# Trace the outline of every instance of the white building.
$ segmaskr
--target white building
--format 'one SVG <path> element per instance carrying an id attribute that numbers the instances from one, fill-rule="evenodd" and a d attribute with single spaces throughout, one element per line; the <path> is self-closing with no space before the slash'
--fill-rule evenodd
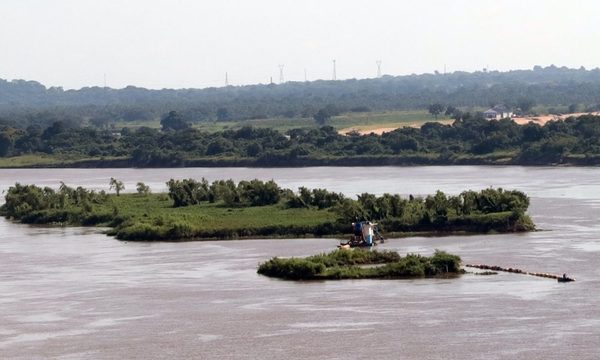
<path id="1" fill-rule="evenodd" d="M 487 110 L 483 113 L 485 118 L 489 120 L 497 120 L 505 118 L 509 118 L 512 117 L 513 113 L 511 110 L 504 105 L 497 105 Z"/>

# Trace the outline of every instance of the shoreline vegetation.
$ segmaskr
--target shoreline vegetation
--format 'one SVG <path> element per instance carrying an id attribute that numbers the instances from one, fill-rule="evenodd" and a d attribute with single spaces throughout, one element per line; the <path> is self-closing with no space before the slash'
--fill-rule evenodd
<path id="1" fill-rule="evenodd" d="M 273 181 L 250 180 L 237 183 L 231 180 L 221 180 L 210 183 L 204 179 L 171 180 L 167 182 L 168 192 L 155 194 L 143 183 L 137 183 L 137 193 L 121 193 L 124 187 L 122 182 L 111 178 L 110 184 L 115 193 L 98 192 L 79 187 L 73 188 L 62 183 L 58 190 L 30 185 L 14 184 L 5 194 L 5 203 L 0 209 L 0 215 L 13 220 L 31 224 L 55 224 L 71 226 L 110 226 L 107 233 L 121 240 L 142 241 L 218 240 L 247 238 L 316 237 L 344 237 L 352 232 L 350 224 L 358 218 L 377 222 L 382 234 L 443 235 L 459 233 L 496 233 L 532 231 L 536 228 L 526 212 L 530 199 L 520 191 L 488 188 L 481 191 L 465 191 L 455 196 L 448 196 L 442 192 L 424 197 L 386 194 L 380 196 L 364 193 L 354 199 L 323 189 L 309 189 L 302 187 L 295 192 L 281 187 Z"/>
<path id="2" fill-rule="evenodd" d="M 456 157 L 448 157 L 438 154 L 424 155 L 396 156 L 364 156 L 282 159 L 269 163 L 253 158 L 218 158 L 178 159 L 173 162 L 158 162 L 154 164 L 139 165 L 131 158 L 79 158 L 55 156 L 31 155 L 4 158 L 0 158 L 0 169 L 54 169 L 129 168 L 226 168 L 230 167 L 269 168 L 331 167 L 368 167 L 391 166 L 552 166 L 600 166 L 600 155 L 564 156 L 559 161 L 543 163 L 538 162 L 528 163 L 509 158 L 504 154 L 495 154 L 490 156 Z"/>
<path id="3" fill-rule="evenodd" d="M 61 167 L 87 168 L 92 167 L 139 168 L 168 167 L 295 167 L 318 166 L 387 166 L 436 165 L 564 165 L 588 166 L 600 165 L 600 116 L 586 115 L 548 122 L 542 126 L 535 123 L 519 125 L 511 119 L 487 120 L 481 114 L 459 113 L 452 124 L 426 123 L 419 128 L 405 127 L 381 134 L 362 135 L 356 132 L 341 134 L 332 126 L 290 129 L 284 132 L 272 129 L 247 126 L 234 130 L 229 129 L 216 132 L 208 132 L 188 127 L 159 129 L 146 127 L 116 130 L 89 128 L 69 128 L 61 122 L 56 122 L 46 128 L 31 126 L 26 129 L 6 128 L 0 131 L 0 168 Z M 168 116 L 182 121 L 175 111 Z"/>
<path id="4" fill-rule="evenodd" d="M 403 257 L 393 251 L 370 251 L 362 249 L 343 250 L 339 249 L 326 254 L 322 254 L 301 258 L 281 258 L 275 257 L 259 265 L 257 273 L 265 276 L 290 280 L 319 280 L 362 279 L 402 279 L 432 277 L 440 277 L 457 276 L 463 272 L 460 266 L 461 260 L 459 256 L 436 250 L 433 256 L 428 257 L 415 254 L 409 254 Z"/>

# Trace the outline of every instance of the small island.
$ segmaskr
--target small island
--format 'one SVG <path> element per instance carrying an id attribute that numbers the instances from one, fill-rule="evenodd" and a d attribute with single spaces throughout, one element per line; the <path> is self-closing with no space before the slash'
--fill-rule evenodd
<path id="1" fill-rule="evenodd" d="M 459 256 L 436 250 L 434 255 L 429 257 L 413 254 L 409 254 L 403 257 L 396 252 L 358 249 L 346 250 L 341 249 L 325 254 L 321 254 L 303 258 L 273 258 L 259 265 L 257 272 L 262 275 L 289 280 L 317 280 L 340 279 L 401 279 L 430 277 L 453 276 L 459 275 L 462 271 L 460 267 L 461 260 Z"/>
<path id="2" fill-rule="evenodd" d="M 112 178 L 110 184 L 115 193 L 97 192 L 80 187 L 72 188 L 63 183 L 57 190 L 30 185 L 16 184 L 8 189 L 5 196 L 6 203 L 0 207 L 0 215 L 22 223 L 82 226 L 105 226 L 111 228 L 106 232 L 121 240 L 142 241 L 165 241 L 255 238 L 286 238 L 313 236 L 344 237 L 352 232 L 351 223 L 358 219 L 376 221 L 381 232 L 392 236 L 435 235 L 466 233 L 517 232 L 534 230 L 535 226 L 526 213 L 530 199 L 520 191 L 488 188 L 481 191 L 465 191 L 458 195 L 449 196 L 439 191 L 435 195 L 405 197 L 395 194 L 376 195 L 365 193 L 358 195 L 355 199 L 323 189 L 309 189 L 302 187 L 295 192 L 281 187 L 273 181 L 250 180 L 237 183 L 231 180 L 220 180 L 210 183 L 205 179 L 170 180 L 167 184 L 169 192 L 155 194 L 143 183 L 137 183 L 137 193 L 121 193 L 124 189 L 122 182 Z"/>

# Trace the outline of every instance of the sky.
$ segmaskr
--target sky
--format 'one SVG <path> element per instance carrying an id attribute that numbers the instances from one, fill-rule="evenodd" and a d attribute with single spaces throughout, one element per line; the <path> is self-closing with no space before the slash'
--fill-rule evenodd
<path id="1" fill-rule="evenodd" d="M 119 89 L 129 85 L 151 88 L 200 88 L 225 85 L 225 73 L 231 85 L 279 82 L 279 65 L 283 63 L 284 81 L 303 81 L 306 73 L 308 80 L 331 79 L 335 58 L 337 79 L 376 77 L 377 71 L 376 61 L 381 60 L 382 73 L 392 75 L 454 71 L 530 69 L 535 65 L 596 68 L 600 62 L 600 33 L 597 29 L 600 1 L 530 0 L 423 0 L 417 1 L 381 0 L 116 0 L 0 0 L 0 78 L 35 80 L 49 86 L 61 86 L 66 89 L 105 85 Z"/>

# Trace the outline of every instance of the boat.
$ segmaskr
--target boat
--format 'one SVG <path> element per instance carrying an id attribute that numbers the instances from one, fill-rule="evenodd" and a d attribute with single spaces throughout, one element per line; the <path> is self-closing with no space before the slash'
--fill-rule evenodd
<path id="1" fill-rule="evenodd" d="M 377 228 L 377 224 L 369 221 L 357 221 L 353 223 L 352 222 L 352 226 L 354 233 L 348 241 L 344 243 L 339 243 L 338 248 L 342 249 L 346 249 L 358 247 L 365 247 L 369 248 L 375 246 L 379 243 L 383 243 L 385 240 L 379 232 Z"/>

